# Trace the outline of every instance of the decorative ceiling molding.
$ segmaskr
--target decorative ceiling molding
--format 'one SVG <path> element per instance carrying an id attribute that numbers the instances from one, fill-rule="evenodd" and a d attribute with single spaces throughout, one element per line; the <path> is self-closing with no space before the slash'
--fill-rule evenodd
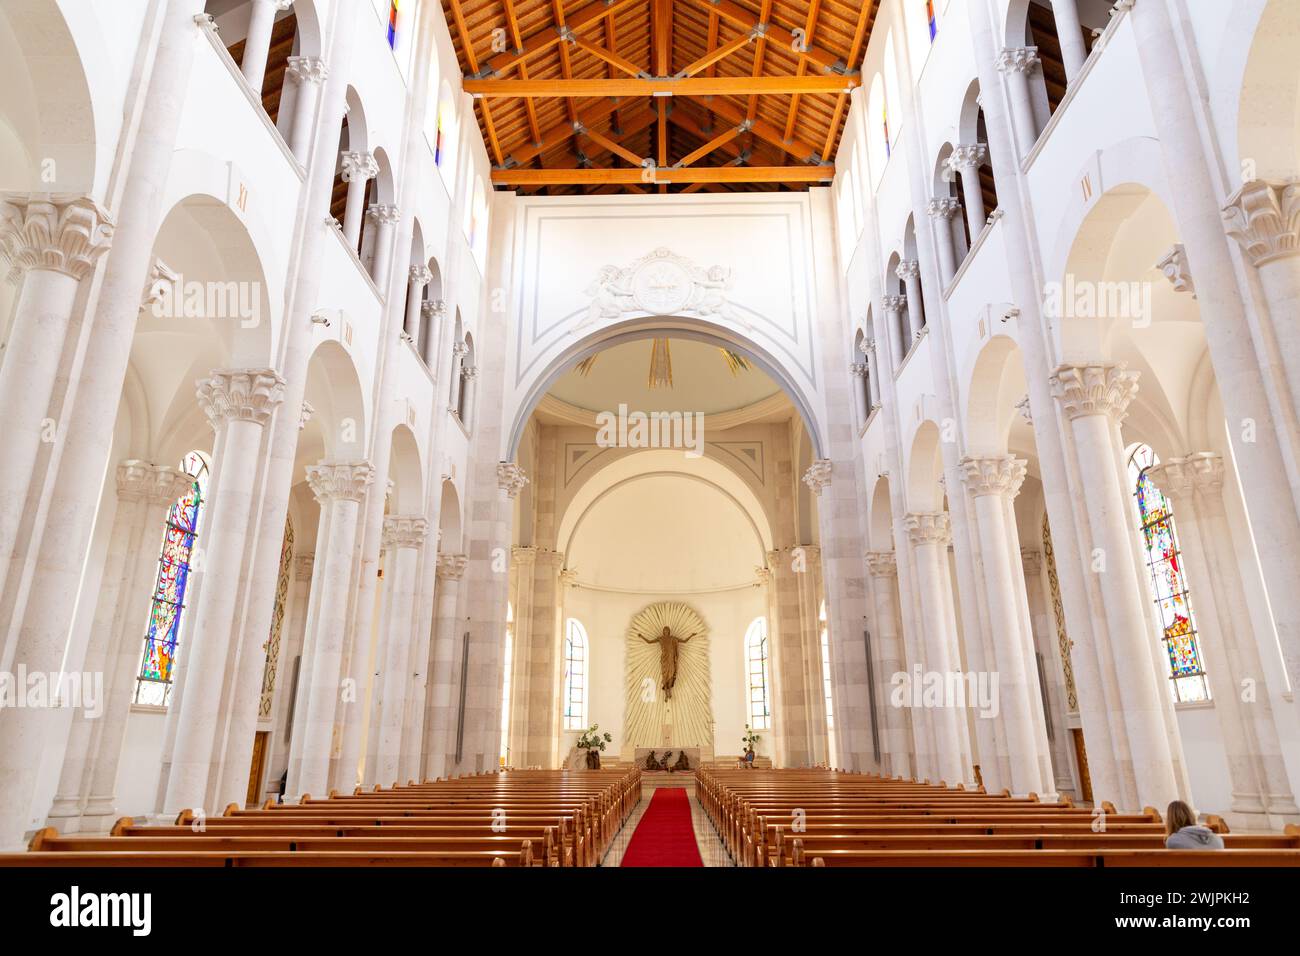
<path id="1" fill-rule="evenodd" d="M 583 292 L 592 299 L 585 319 L 569 328 L 572 335 L 605 319 L 619 319 L 629 315 L 676 315 L 689 314 L 704 318 L 717 317 L 737 324 L 752 333 L 753 325 L 739 309 L 733 308 L 728 298 L 732 283 L 732 269 L 715 264 L 706 269 L 664 247 L 658 247 L 625 267 L 606 264 Z"/>
<path id="2" fill-rule="evenodd" d="M 704 427 L 706 432 L 723 431 L 757 421 L 764 421 L 782 417 L 787 418 L 795 414 L 795 409 L 784 392 L 777 392 L 771 396 L 737 409 L 721 412 L 704 414 Z M 598 412 L 566 402 L 550 394 L 545 394 L 535 408 L 535 414 L 546 415 L 572 425 L 591 428 L 594 432 L 599 426 Z"/>

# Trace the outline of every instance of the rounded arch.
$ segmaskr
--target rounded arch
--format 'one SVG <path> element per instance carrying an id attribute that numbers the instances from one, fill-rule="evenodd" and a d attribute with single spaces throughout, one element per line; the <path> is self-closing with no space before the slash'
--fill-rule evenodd
<path id="1" fill-rule="evenodd" d="M 1252 163 L 1253 179 L 1290 179 L 1300 173 L 1300 72 L 1295 69 L 1296 50 L 1300 48 L 1300 5 L 1290 0 L 1271 0 L 1263 10 L 1249 48 L 1237 99 L 1237 151 L 1242 163 Z"/>
<path id="2" fill-rule="evenodd" d="M 96 137 L 94 105 L 80 52 L 59 5 L 45 0 L 8 0 L 0 6 L 0 165 L 7 188 L 23 192 L 48 192 L 51 171 L 55 172 L 60 192 L 92 193 L 96 186 Z"/>
<path id="3" fill-rule="evenodd" d="M 460 554 L 462 546 L 462 523 L 460 495 L 452 479 L 444 478 L 442 482 L 439 516 L 438 539 L 438 552 L 446 554 Z"/>
<path id="4" fill-rule="evenodd" d="M 776 382 L 795 406 L 811 439 L 816 459 L 826 458 L 825 443 L 819 419 L 809 398 L 781 362 L 751 339 L 723 326 L 703 319 L 661 316 L 630 319 L 601 328 L 586 335 L 554 358 L 531 380 L 517 409 L 510 429 L 506 460 L 516 460 L 521 440 L 529 419 L 542 397 L 562 375 L 588 357 L 602 350 L 622 343 L 669 336 L 727 348 L 744 356 Z"/>
<path id="5" fill-rule="evenodd" d="M 390 509 L 393 514 L 419 515 L 424 513 L 423 472 L 418 440 L 410 428 L 404 424 L 399 424 L 392 431 L 389 476 L 393 483 L 393 489 L 390 501 Z"/>
<path id="6" fill-rule="evenodd" d="M 876 479 L 870 500 L 868 516 L 868 547 L 875 551 L 892 551 L 894 547 L 892 528 L 893 521 L 891 495 L 888 477 L 881 476 Z"/>
<path id="7" fill-rule="evenodd" d="M 1019 348 L 1012 336 L 1001 334 L 990 337 L 975 358 L 967 385 L 966 422 L 966 445 L 971 456 L 1005 454 L 1008 449 L 1008 438 L 1015 413 L 1015 403 L 1024 391 L 1025 376 Z"/>
<path id="8" fill-rule="evenodd" d="M 867 102 L 867 135 L 870 182 L 874 190 L 879 184 L 889 157 L 889 147 L 885 127 L 887 120 L 885 109 L 884 80 L 878 72 L 872 79 Z"/>
<path id="9" fill-rule="evenodd" d="M 366 458 L 366 407 L 360 377 L 351 355 L 338 341 L 329 340 L 319 343 L 309 359 L 305 399 L 312 408 L 312 416 L 299 442 L 299 456 L 303 455 L 304 449 L 320 448 L 319 459 L 342 462 Z"/>
<path id="10" fill-rule="evenodd" d="M 944 509 L 945 494 L 940 479 L 944 476 L 940 440 L 941 436 L 939 425 L 929 418 L 919 425 L 913 436 L 907 463 L 907 492 L 906 499 L 909 510 L 920 512 L 936 512 Z"/>

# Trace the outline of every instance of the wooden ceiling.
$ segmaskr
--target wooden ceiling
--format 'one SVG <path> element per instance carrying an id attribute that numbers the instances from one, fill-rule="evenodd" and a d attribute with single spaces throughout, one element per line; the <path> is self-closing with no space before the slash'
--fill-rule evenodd
<path id="1" fill-rule="evenodd" d="M 527 193 L 558 194 L 806 189 L 810 183 L 828 182 L 848 110 L 848 91 L 861 84 L 860 65 L 881 0 L 442 0 L 468 92 L 475 96 L 476 115 L 494 167 L 493 184 Z"/>

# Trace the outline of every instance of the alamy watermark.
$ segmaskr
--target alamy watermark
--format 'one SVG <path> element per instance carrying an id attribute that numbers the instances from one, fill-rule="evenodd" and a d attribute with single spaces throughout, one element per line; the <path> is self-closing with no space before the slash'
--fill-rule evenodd
<path id="1" fill-rule="evenodd" d="M 978 710 L 980 717 L 995 718 L 1000 711 L 998 674 L 994 672 L 924 671 L 919 664 L 910 671 L 896 671 L 891 678 L 890 704 L 897 708 L 970 708 Z"/>
<path id="2" fill-rule="evenodd" d="M 1051 281 L 1044 284 L 1043 311 L 1050 318 L 1112 319 L 1130 321 L 1134 328 L 1144 328 L 1152 324 L 1152 283 L 1139 281 L 1097 281 L 1078 279 L 1068 272 L 1064 282 Z"/>
<path id="3" fill-rule="evenodd" d="M 186 280 L 182 273 L 172 278 L 159 279 L 150 290 L 149 303 L 152 315 L 161 318 L 237 319 L 242 328 L 254 328 L 260 325 L 262 317 L 262 284 L 255 281 L 212 281 Z"/>
<path id="4" fill-rule="evenodd" d="M 603 410 L 597 414 L 596 444 L 603 448 L 650 448 L 685 449 L 686 458 L 701 458 L 704 453 L 704 414 L 700 412 L 629 411 L 627 404 L 619 404 L 617 413 Z"/>
<path id="5" fill-rule="evenodd" d="M 0 708 L 27 708 L 38 709 L 68 707 L 82 709 L 88 719 L 98 719 L 104 711 L 104 676 L 102 672 L 58 672 L 30 671 L 21 663 L 15 672 L 0 671 Z"/>

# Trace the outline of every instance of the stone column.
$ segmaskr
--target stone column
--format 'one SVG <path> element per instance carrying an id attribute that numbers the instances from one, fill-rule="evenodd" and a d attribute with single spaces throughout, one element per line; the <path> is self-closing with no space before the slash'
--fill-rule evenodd
<path id="1" fill-rule="evenodd" d="M 284 681 L 279 684 L 276 694 L 270 779 L 278 780 L 288 767 L 288 753 L 293 725 L 302 709 L 302 693 L 307 683 L 304 664 L 307 658 L 304 642 L 315 556 L 311 553 L 294 556 L 294 580 L 290 608 L 287 615 L 287 636 L 283 660 L 286 668 Z M 296 671 L 290 667 L 296 658 L 300 658 Z"/>
<path id="2" fill-rule="evenodd" d="M 1039 752 L 1038 723 L 1042 720 L 1036 663 L 1032 655 L 1032 636 L 1022 632 L 1023 579 L 1018 588 L 1015 576 L 1019 563 L 1014 528 L 1006 526 L 1005 511 L 1019 490 L 1026 473 L 1026 462 L 1010 455 L 961 459 L 962 475 L 974 503 L 976 529 L 983 559 L 983 578 L 993 643 L 995 675 L 999 694 L 999 713 L 993 719 L 1002 721 L 1007 745 L 1011 790 L 1017 795 L 1054 793 L 1054 780 L 1043 772 L 1045 763 L 1050 772 L 1050 759 Z"/>
<path id="3" fill-rule="evenodd" d="M 1039 133 L 1031 96 L 1029 76 L 1039 64 L 1037 47 L 1003 48 L 996 61 L 997 68 L 1006 75 L 1011 98 L 1014 127 L 1018 141 L 1018 159 L 1023 160 L 1036 143 Z M 972 232 L 972 239 L 979 233 Z"/>
<path id="4" fill-rule="evenodd" d="M 476 366 L 467 366 L 462 369 L 464 395 L 462 421 L 467 430 L 472 430 L 473 424 L 477 390 L 477 379 L 479 371 Z"/>
<path id="5" fill-rule="evenodd" d="M 1080 72 L 1088 56 L 1077 8 L 1077 0 L 1053 0 L 1052 6 L 1064 67 L 1068 82 L 1072 83 Z"/>
<path id="6" fill-rule="evenodd" d="M 895 371 L 902 364 L 910 349 L 911 343 L 905 340 L 905 334 L 899 321 L 900 317 L 907 308 L 907 300 L 904 296 L 892 295 L 882 296 L 882 309 L 886 313 L 890 336 L 894 343 L 894 363 Z"/>
<path id="7" fill-rule="evenodd" d="M 294 0 L 252 0 L 248 33 L 241 65 L 241 70 L 247 82 L 256 93 L 262 93 L 268 56 L 276 15 L 289 9 Z"/>
<path id="8" fill-rule="evenodd" d="M 1232 538 L 1232 528 L 1223 505 L 1224 459 L 1218 453 L 1202 452 L 1166 461 L 1147 470 L 1147 474 L 1173 504 L 1181 552 L 1181 561 L 1195 606 L 1202 663 L 1213 691 L 1214 704 L 1222 734 L 1232 788 L 1232 811 L 1243 827 L 1274 830 L 1294 821 L 1300 813 L 1291 790 L 1256 637 L 1249 627 L 1250 611 Z"/>
<path id="9" fill-rule="evenodd" d="M 865 424 L 870 412 L 867 394 L 870 388 L 868 364 L 864 363 L 854 363 L 849 366 L 849 374 L 853 381 L 852 388 L 857 419 L 859 424 Z"/>
<path id="10" fill-rule="evenodd" d="M 366 214 L 376 225 L 371 272 L 371 277 L 382 292 L 386 287 L 388 266 L 392 252 L 394 226 L 400 221 L 400 212 L 397 206 L 390 204 L 372 204 Z"/>
<path id="11" fill-rule="evenodd" d="M 1175 760 L 1182 757 L 1173 753 L 1161 696 L 1169 691 L 1158 684 L 1152 650 L 1157 641 L 1147 595 L 1137 565 L 1127 488 L 1120 483 L 1123 467 L 1118 428 L 1137 389 L 1137 374 L 1120 365 L 1059 366 L 1051 376 L 1050 385 L 1070 425 L 1080 461 L 1093 463 L 1083 487 L 1086 518 L 1085 540 L 1091 539 L 1092 568 L 1100 587 L 1111 644 L 1107 651 L 1112 660 L 1130 662 L 1116 670 L 1139 804 L 1163 807 L 1180 797 Z"/>
<path id="12" fill-rule="evenodd" d="M 285 799 L 296 798 L 304 794 L 325 795 L 329 776 L 336 713 L 341 691 L 342 662 L 346 634 L 360 504 L 374 478 L 373 468 L 368 462 L 322 463 L 307 468 L 307 479 L 322 510 L 311 591 L 312 603 L 306 644 L 310 653 L 304 653 Z M 354 696 L 361 691 L 352 687 Z"/>
<path id="13" fill-rule="evenodd" d="M 885 716 L 884 750 L 888 757 L 887 773 L 910 779 L 916 771 L 911 752 L 910 710 L 906 708 L 894 706 L 890 698 L 895 674 L 907 674 L 907 663 L 899 626 L 899 612 L 897 596 L 897 564 L 894 551 L 872 551 L 865 555 L 870 576 L 880 671 L 876 674 L 877 696 Z"/>
<path id="14" fill-rule="evenodd" d="M 1077 700 L 1072 708 L 1068 705 L 1064 666 L 1061 657 L 1055 615 L 1043 581 L 1043 554 L 1039 550 L 1022 548 L 1020 554 L 1031 624 L 1036 650 L 1043 663 L 1040 679 L 1047 701 L 1047 724 L 1056 791 L 1074 788 L 1069 727 L 1065 716 L 1072 710 L 1078 711 Z"/>
<path id="15" fill-rule="evenodd" d="M 405 331 L 410 337 L 413 344 L 418 344 L 417 340 L 420 330 L 419 326 L 422 313 L 422 301 L 425 288 L 432 281 L 433 275 L 425 264 L 415 264 L 410 267 L 409 276 L 407 309 L 405 315 Z"/>
<path id="16" fill-rule="evenodd" d="M 462 340 L 454 343 L 452 347 L 452 354 L 450 372 L 450 382 L 449 411 L 459 416 L 459 401 L 463 378 L 462 373 L 462 362 L 464 357 L 469 351 L 469 346 Z"/>
<path id="17" fill-rule="evenodd" d="M 431 709 L 430 736 L 425 748 L 425 777 L 430 780 L 442 777 L 450 761 L 448 755 L 454 751 L 454 740 L 458 703 L 458 675 L 454 673 L 454 663 L 457 657 L 456 645 L 459 639 L 460 621 L 458 617 L 459 584 L 468 564 L 468 559 L 465 555 L 439 554 L 437 576 L 437 607 L 432 669 L 433 689 L 430 705 Z"/>
<path id="18" fill-rule="evenodd" d="M 379 717 L 374 781 L 384 786 L 394 782 L 405 783 L 399 777 L 402 753 L 402 740 L 407 704 L 408 679 L 411 668 L 411 649 L 416 577 L 419 555 L 427 530 L 426 519 L 416 516 L 387 516 L 383 524 L 383 546 L 385 550 L 385 567 L 391 575 L 385 590 L 387 609 L 380 705 L 373 710 Z"/>
<path id="19" fill-rule="evenodd" d="M 772 604 L 775 608 L 768 634 L 777 671 L 782 683 L 779 689 L 780 711 L 774 715 L 782 730 L 784 759 L 787 766 L 810 766 L 814 761 L 811 721 L 812 693 L 805 673 L 807 669 L 799 595 L 799 572 L 795 570 L 791 549 L 770 551 L 766 557 L 771 574 Z"/>
<path id="20" fill-rule="evenodd" d="M 918 341 L 925 324 L 925 317 L 920 278 L 920 269 L 918 260 L 902 260 L 896 270 L 896 275 L 905 282 L 908 323 L 912 342 Z"/>
<path id="21" fill-rule="evenodd" d="M 81 672 L 103 677 L 100 712 L 93 718 L 83 709 L 74 712 L 64 753 L 62 773 L 50 814 L 51 824 L 65 831 L 106 829 L 114 812 L 116 773 L 124 737 L 125 723 L 140 665 L 143 635 L 150 610 L 148 595 L 152 592 L 158 568 L 158 545 L 170 506 L 191 487 L 192 478 L 176 469 L 159 467 L 144 461 L 122 462 L 116 470 L 117 503 L 95 611 Z"/>
<path id="22" fill-rule="evenodd" d="M 442 321 L 446 316 L 446 303 L 442 300 L 431 300 L 423 303 L 420 308 L 421 317 L 425 321 L 427 330 L 423 341 L 418 342 L 419 349 L 427 367 L 436 376 L 438 372 L 437 350 L 439 338 L 439 327 Z"/>
<path id="23" fill-rule="evenodd" d="M 82 197 L 21 198 L 0 193 L 0 248 L 10 261 L 9 282 L 20 286 L 0 372 L 0 406 L 4 415 L 4 454 L 0 456 L 0 587 L 4 584 L 26 506 L 27 493 L 42 443 L 56 440 L 50 408 L 81 280 L 91 274 L 99 257 L 109 249 L 113 230 L 105 214 L 92 200 Z"/>
<path id="24" fill-rule="evenodd" d="M 288 73 L 298 81 L 290 148 L 300 164 L 306 165 L 312 143 L 313 126 L 320 89 L 328 75 L 328 67 L 322 57 L 292 56 L 288 58 Z"/>
<path id="25" fill-rule="evenodd" d="M 957 199 L 949 198 L 930 200 L 927 210 L 934 223 L 936 248 L 938 255 L 942 283 L 945 289 L 952 283 L 958 266 L 956 249 L 954 243 L 953 220 L 961 206 Z"/>
<path id="26" fill-rule="evenodd" d="M 372 152 L 342 152 L 341 163 L 341 177 L 348 184 L 344 219 L 342 226 L 344 236 L 350 248 L 355 250 L 359 247 L 362 223 L 366 210 L 365 201 L 368 182 L 378 174 L 380 168 Z"/>
<path id="27" fill-rule="evenodd" d="M 874 338 L 864 339 L 861 345 L 861 350 L 866 358 L 868 389 L 868 414 L 881 406 L 880 364 L 876 349 L 876 342 Z"/>
<path id="28" fill-rule="evenodd" d="M 938 673 L 947 683 L 947 675 L 959 671 L 959 662 L 951 659 L 950 652 L 955 636 L 949 630 L 955 618 L 948 578 L 947 546 L 950 540 L 949 518 L 945 511 L 906 514 L 905 523 L 916 567 L 922 621 L 923 643 L 921 660 L 913 661 L 912 679 L 916 680 L 918 667 L 922 673 Z M 948 786 L 970 781 L 972 774 L 963 764 L 962 754 L 967 748 L 963 743 L 966 727 L 964 716 L 958 708 L 941 699 L 936 706 L 927 706 L 929 721 L 933 729 L 936 748 L 934 770 Z"/>
<path id="29" fill-rule="evenodd" d="M 1228 234 L 1238 241 L 1247 262 L 1257 270 L 1271 318 L 1269 324 L 1277 341 L 1293 406 L 1300 408 L 1300 326 L 1295 319 L 1300 313 L 1300 178 L 1285 181 L 1255 180 L 1243 184 L 1229 199 L 1223 213 Z"/>
<path id="30" fill-rule="evenodd" d="M 237 652 L 232 645 L 238 633 L 238 599 L 260 462 L 264 427 L 283 398 L 285 382 L 273 369 L 218 370 L 198 385 L 199 402 L 217 434 L 216 445 L 220 457 L 202 550 L 203 585 L 191 630 L 192 640 L 180 665 L 191 671 L 178 721 L 175 748 L 164 808 L 170 812 L 188 808 L 214 810 L 212 786 L 222 754 L 214 750 L 214 730 L 223 722 L 224 686 L 228 654 Z M 257 695 L 247 697 L 253 708 L 249 724 L 255 723 Z M 253 681 L 257 679 L 255 668 L 248 669 Z"/>
<path id="31" fill-rule="evenodd" d="M 969 231 L 972 243 L 978 238 L 986 224 L 987 210 L 985 209 L 979 171 L 987 156 L 987 146 L 982 144 L 956 146 L 946 162 L 950 170 L 959 175 Z"/>

